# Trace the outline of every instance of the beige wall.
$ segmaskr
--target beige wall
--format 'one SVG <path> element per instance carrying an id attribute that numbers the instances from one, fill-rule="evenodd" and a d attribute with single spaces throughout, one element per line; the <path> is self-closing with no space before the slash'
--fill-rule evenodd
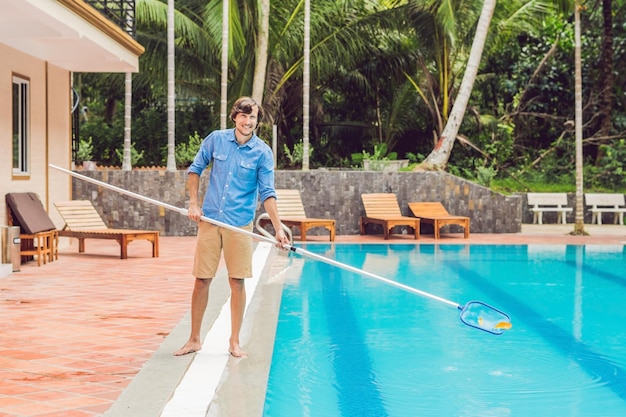
<path id="1" fill-rule="evenodd" d="M 51 202 L 70 199 L 70 190 L 71 182 L 67 175 L 48 168 L 50 163 L 66 168 L 70 167 L 71 152 L 70 83 L 70 72 L 64 70 L 0 44 L 0 225 L 7 225 L 7 216 L 5 194 L 12 192 L 36 192 L 58 228 L 63 225 Z M 30 176 L 23 179 L 12 176 L 12 112 L 11 91 L 13 74 L 30 79 Z"/>
<path id="2" fill-rule="evenodd" d="M 53 164 L 69 170 L 71 163 L 71 135 L 72 131 L 71 122 L 71 81 L 69 72 L 60 68 L 48 65 L 48 133 L 47 164 Z M 48 167 L 47 173 L 48 177 L 47 199 L 48 205 L 47 209 L 50 216 L 59 229 L 63 227 L 64 223 L 53 205 L 54 201 L 66 201 L 71 199 L 71 179 L 69 175 Z"/>

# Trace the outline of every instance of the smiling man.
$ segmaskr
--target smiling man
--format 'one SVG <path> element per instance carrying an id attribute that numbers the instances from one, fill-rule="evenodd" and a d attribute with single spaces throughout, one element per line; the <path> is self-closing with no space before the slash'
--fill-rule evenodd
<path id="1" fill-rule="evenodd" d="M 202 319 L 208 303 L 209 287 L 217 271 L 222 251 L 228 273 L 231 292 L 231 334 L 229 342 L 229 353 L 237 358 L 247 355 L 240 345 L 239 335 L 244 313 L 246 298 L 244 279 L 252 277 L 252 238 L 247 235 L 200 221 L 201 215 L 251 232 L 258 198 L 260 198 L 276 232 L 277 245 L 281 247 L 289 242 L 281 227 L 276 204 L 276 193 L 274 187 L 274 164 L 271 148 L 255 134 L 255 130 L 263 118 L 263 110 L 260 104 L 250 97 L 241 97 L 233 105 L 230 116 L 236 127 L 232 129 L 214 131 L 205 138 L 188 171 L 189 203 L 188 218 L 199 223 L 193 270 L 195 281 L 191 302 L 191 331 L 189 339 L 174 355 L 180 356 L 201 350 L 202 344 L 200 339 Z M 201 206 L 198 198 L 200 175 L 212 163 L 207 191 Z"/>

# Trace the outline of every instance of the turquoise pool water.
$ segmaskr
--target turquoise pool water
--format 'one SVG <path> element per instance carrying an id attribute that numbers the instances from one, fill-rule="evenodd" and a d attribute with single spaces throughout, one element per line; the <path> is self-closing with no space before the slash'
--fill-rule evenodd
<path id="1" fill-rule="evenodd" d="M 318 416 L 328 417 L 437 416 L 626 417 L 626 253 L 622 246 L 508 245 L 332 245 L 314 244 L 305 249 L 462 304 L 477 299 L 509 313 L 514 327 L 498 337 L 466 326 L 459 319 L 459 311 L 453 307 L 317 261 L 306 260 L 301 270 L 288 276 L 284 287 L 264 409 L 264 417 Z"/>

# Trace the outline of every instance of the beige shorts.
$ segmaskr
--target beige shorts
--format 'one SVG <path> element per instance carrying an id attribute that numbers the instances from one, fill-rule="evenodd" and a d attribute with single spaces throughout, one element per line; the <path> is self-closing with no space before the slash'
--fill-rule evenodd
<path id="1" fill-rule="evenodd" d="M 229 277 L 239 279 L 252 277 L 252 256 L 253 242 L 250 236 L 221 227 L 219 227 L 207 222 L 201 221 L 198 225 L 198 229 L 196 249 L 194 260 L 194 264 L 192 273 L 197 278 L 207 279 L 215 277 L 220 262 L 222 250 Z M 240 228 L 252 233 L 252 222 L 248 225 Z"/>

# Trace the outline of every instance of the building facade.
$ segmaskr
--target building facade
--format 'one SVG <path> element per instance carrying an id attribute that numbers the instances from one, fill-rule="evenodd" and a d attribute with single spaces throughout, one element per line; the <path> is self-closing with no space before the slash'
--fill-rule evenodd
<path id="1" fill-rule="evenodd" d="M 62 222 L 52 202 L 71 199 L 71 179 L 68 175 L 50 168 L 49 163 L 68 169 L 72 169 L 72 78 L 74 72 L 139 72 L 139 57 L 145 50 L 134 38 L 134 0 L 0 0 L 0 225 L 8 225 L 5 194 L 15 192 L 35 192 L 57 226 L 62 228 Z"/>

